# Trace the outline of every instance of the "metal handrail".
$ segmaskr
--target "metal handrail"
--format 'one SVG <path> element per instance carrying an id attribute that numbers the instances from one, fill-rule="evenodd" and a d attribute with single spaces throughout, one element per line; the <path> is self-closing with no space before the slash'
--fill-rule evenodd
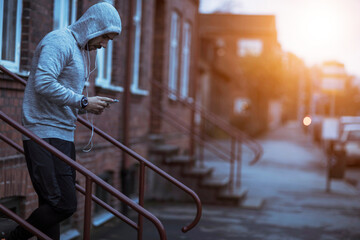
<path id="1" fill-rule="evenodd" d="M 131 226 L 137 230 L 138 228 L 136 224 L 130 219 L 125 216 L 117 210 L 112 207 L 94 195 L 92 195 L 92 200 L 99 205 L 117 217 Z M 15 149 L 19 152 L 23 154 L 25 154 L 24 149 L 19 145 L 6 136 L 1 133 L 0 134 L 0 139 Z M 81 193 L 84 195 L 86 194 L 85 191 L 86 193 L 85 189 L 78 184 L 76 184 L 76 189 Z"/>
<path id="2" fill-rule="evenodd" d="M 60 159 L 75 169 L 80 173 L 86 177 L 85 202 L 84 227 L 84 239 L 90 239 L 90 231 L 91 211 L 92 185 L 93 181 L 119 200 L 126 204 L 141 215 L 145 217 L 154 224 L 157 229 L 162 240 L 167 240 L 165 230 L 161 222 L 151 213 L 147 210 L 133 202 L 132 200 L 110 185 L 103 180 L 99 177 L 84 167 L 80 164 L 74 161 L 69 157 L 42 139 L 38 137 L 30 131 L 9 117 L 4 113 L 0 110 L 0 118 L 5 122 L 13 127 L 18 131 L 31 139 Z M 143 230 L 139 228 L 139 232 Z"/>
<path id="3" fill-rule="evenodd" d="M 1 204 L 0 205 L 0 211 L 2 212 L 12 219 L 27 230 L 36 235 L 36 236 L 42 240 L 53 240 L 36 228 L 23 219 L 13 212 L 11 211 Z"/>
<path id="4" fill-rule="evenodd" d="M 240 188 L 240 178 L 241 170 L 240 166 L 241 162 L 240 152 L 235 149 L 235 142 L 232 138 L 231 151 L 229 154 L 227 149 L 224 148 L 219 144 L 207 142 L 204 136 L 195 132 L 192 132 L 190 128 L 182 121 L 173 114 L 172 114 L 167 111 L 164 112 L 159 110 L 154 107 L 150 107 L 151 111 L 158 115 L 161 115 L 163 119 L 169 122 L 175 127 L 184 132 L 188 134 L 192 134 L 194 140 L 201 144 L 201 146 L 205 146 L 208 150 L 224 161 L 228 161 L 230 163 L 229 168 L 229 182 L 228 187 L 231 193 L 237 188 Z M 200 158 L 200 167 L 204 167 L 204 162 L 203 158 Z M 237 163 L 237 167 L 235 170 L 235 163 Z M 237 173 L 234 172 L 237 171 Z"/>
<path id="5" fill-rule="evenodd" d="M 250 165 L 255 164 L 261 157 L 263 153 L 263 150 L 261 145 L 242 132 L 238 129 L 234 127 L 229 124 L 223 119 L 212 113 L 206 110 L 202 107 L 195 103 L 190 103 L 185 99 L 178 98 L 177 102 L 178 101 L 190 109 L 201 113 L 203 118 L 204 118 L 212 124 L 218 127 L 225 132 L 232 138 L 234 138 L 239 141 L 244 141 L 249 148 L 255 153 L 254 158 L 250 161 Z M 160 81 L 152 80 L 152 84 L 153 84 L 158 88 L 163 91 L 169 94 L 176 95 L 176 92 L 163 85 Z"/>
<path id="6" fill-rule="evenodd" d="M 230 150 L 225 148 L 218 144 L 211 143 L 206 146 L 212 145 L 215 146 L 223 152 L 227 152 L 230 158 L 229 175 L 230 182 L 229 183 L 229 188 L 230 192 L 233 192 L 235 188 L 240 188 L 241 184 L 241 167 L 242 163 L 241 152 L 241 143 L 246 144 L 254 153 L 254 158 L 249 162 L 249 166 L 255 164 L 261 157 L 263 153 L 263 150 L 260 144 L 253 140 L 244 133 L 229 124 L 221 118 L 210 112 L 205 110 L 200 106 L 194 102 L 190 103 L 185 99 L 177 98 L 177 101 L 181 103 L 185 106 L 191 110 L 195 112 L 200 112 L 202 117 L 209 122 L 222 130 L 230 136 L 231 140 L 231 145 Z M 196 131 L 192 131 L 187 127 L 185 127 L 185 124 L 180 122 L 178 118 L 173 116 L 167 110 L 165 114 L 167 115 L 163 114 L 163 119 L 168 119 L 174 126 L 174 122 L 177 125 L 182 125 L 182 127 L 187 129 L 194 138 L 200 143 L 202 148 L 204 146 L 208 137 L 204 136 L 202 131 L 200 129 L 200 142 L 198 139 Z M 165 86 L 160 82 L 153 79 L 151 84 L 167 94 L 177 96 L 177 93 Z M 163 113 L 159 110 L 155 110 L 152 106 L 151 111 L 159 114 Z M 200 161 L 201 165 L 203 165 L 204 158 L 201 156 Z M 207 147 L 210 151 L 214 153 L 212 148 Z M 173 119 L 169 119 L 170 117 Z M 218 154 L 215 155 L 219 156 Z"/>
<path id="7" fill-rule="evenodd" d="M 115 139 L 98 128 L 99 127 L 94 126 L 84 119 L 78 116 L 78 121 L 88 128 L 93 130 L 102 137 L 112 143 L 113 145 L 122 150 L 131 156 L 135 159 L 140 162 L 140 172 L 139 176 L 140 180 L 139 189 L 139 198 L 140 206 L 143 206 L 144 194 L 144 187 L 145 181 L 144 177 L 145 173 L 145 166 L 151 169 L 184 191 L 192 197 L 196 204 L 197 210 L 196 215 L 194 219 L 189 225 L 182 227 L 182 232 L 186 232 L 190 230 L 196 226 L 200 220 L 202 212 L 202 207 L 200 199 L 195 192 L 171 176 L 138 154 Z M 21 83 L 25 86 L 26 85 L 26 81 L 13 73 L 1 65 L 0 66 L 0 70 Z M 94 174 L 90 172 L 95 178 L 92 180 L 97 183 L 103 181 Z M 91 183 L 91 179 L 87 178 L 86 185 L 87 185 L 87 189 L 91 190 Z M 118 193 L 127 198 L 127 197 L 117 190 L 109 185 L 111 190 L 114 193 Z M 140 229 L 142 232 L 142 217 L 140 217 L 144 215 L 139 214 L 139 220 Z M 85 209 L 90 206 L 86 200 L 85 205 Z M 135 210 L 132 206 L 133 202 L 130 200 L 131 204 L 126 203 Z M 153 222 L 159 230 L 160 225 L 157 225 Z M 63 155 L 63 154 L 54 148 L 54 150 L 58 152 Z M 69 165 L 74 164 L 72 160 Z M 145 217 L 150 217 L 146 215 Z M 47 144 L 46 142 L 43 143 Z M 107 184 L 106 182 L 103 183 Z"/>
<path id="8" fill-rule="evenodd" d="M 228 149 L 224 149 L 221 145 L 207 142 L 200 134 L 196 133 L 193 134 L 195 138 L 200 144 L 207 145 L 210 151 L 217 156 L 221 158 L 228 159 L 232 157 L 225 151 Z M 188 125 L 187 127 L 184 122 L 183 122 L 177 118 L 172 114 L 168 112 L 164 113 L 164 112 L 159 110 L 154 107 L 150 107 L 151 111 L 158 115 L 160 115 L 166 120 L 168 120 L 172 122 L 176 128 L 177 128 L 181 131 L 183 131 L 188 134 L 192 133 L 191 132 Z"/>
<path id="9" fill-rule="evenodd" d="M 202 207 L 200 199 L 195 192 L 177 180 L 143 157 L 132 150 L 128 148 L 115 139 L 98 128 L 92 125 L 81 117 L 78 117 L 78 121 L 90 129 L 93 128 L 95 133 L 96 133 L 111 143 L 118 148 L 122 150 L 137 160 L 142 164 L 160 175 L 187 193 L 192 197 L 196 204 L 197 208 L 197 213 L 195 219 L 188 225 L 182 228 L 182 232 L 187 232 L 197 225 L 201 217 Z M 143 178 L 140 182 L 141 187 L 143 187 Z"/>

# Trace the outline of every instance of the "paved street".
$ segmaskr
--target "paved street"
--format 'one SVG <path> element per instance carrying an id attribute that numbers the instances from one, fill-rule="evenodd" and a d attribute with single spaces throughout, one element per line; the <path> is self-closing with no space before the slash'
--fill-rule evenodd
<path id="1" fill-rule="evenodd" d="M 194 208 L 191 204 L 169 203 L 149 203 L 146 207 L 156 215 L 163 223 L 167 231 L 168 240 L 192 239 L 197 240 L 336 240 L 360 240 L 360 190 L 343 180 L 332 181 L 330 194 L 325 191 L 326 184 L 325 159 L 319 147 L 313 144 L 296 123 L 290 123 L 270 132 L 259 140 L 264 148 L 264 157 L 255 165 L 250 167 L 246 164 L 249 160 L 249 152 L 244 151 L 244 165 L 242 173 L 242 186 L 248 189 L 248 196 L 241 206 L 235 207 L 213 206 L 204 206 L 202 218 L 198 226 L 189 232 L 184 234 L 179 230 L 193 219 Z M 128 240 L 137 239 L 133 229 L 115 220 L 106 224 L 103 228 L 95 230 L 93 239 L 124 239 Z M 144 240 L 154 240 L 159 238 L 152 224 L 146 223 L 145 228 Z M 225 163 L 214 160 L 207 164 L 214 166 L 218 166 L 217 175 L 227 174 L 228 169 Z M 360 179 L 359 169 L 352 169 L 348 171 L 353 180 Z M 260 207 L 259 203 L 263 203 Z"/>

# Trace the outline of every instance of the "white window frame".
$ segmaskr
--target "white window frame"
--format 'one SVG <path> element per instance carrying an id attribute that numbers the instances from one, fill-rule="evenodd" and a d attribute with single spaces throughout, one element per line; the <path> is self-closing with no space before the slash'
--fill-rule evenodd
<path id="1" fill-rule="evenodd" d="M 171 15 L 171 24 L 170 39 L 169 60 L 169 77 L 168 86 L 171 91 L 176 92 L 177 92 L 178 74 L 179 49 L 180 35 L 180 15 L 175 11 L 173 11 Z M 176 100 L 176 95 L 172 93 L 169 93 L 168 97 L 173 100 Z"/>
<path id="2" fill-rule="evenodd" d="M 183 32 L 182 49 L 182 53 L 181 74 L 181 82 L 180 97 L 183 98 L 188 98 L 189 90 L 190 67 L 190 65 L 191 57 L 190 59 L 191 51 L 191 25 L 189 22 L 185 22 L 183 26 Z"/>
<path id="3" fill-rule="evenodd" d="M 106 89 L 114 91 L 122 92 L 124 91 L 123 87 L 114 85 L 111 83 L 112 69 L 113 44 L 113 40 L 109 40 L 109 41 L 106 48 L 102 48 L 97 50 L 96 63 L 97 71 L 97 75 L 95 81 L 95 85 L 104 89 Z M 108 2 L 113 5 L 114 5 L 114 1 L 106 1 Z M 104 76 L 104 72 L 106 69 L 106 76 Z M 106 61 L 106 67 L 105 64 L 105 57 L 107 58 Z"/>
<path id="4" fill-rule="evenodd" d="M 11 71 L 15 72 L 19 72 L 20 66 L 20 59 L 21 39 L 21 31 L 22 25 L 21 26 L 22 9 L 22 0 L 17 0 L 16 19 L 16 27 L 15 40 L 14 38 L 15 44 L 15 51 L 14 55 L 15 57 L 14 61 L 3 60 L 2 57 L 2 43 L 3 35 L 2 37 L 3 32 L 4 2 L 4 0 L 0 0 L 0 15 L 1 19 L 0 26 L 0 64 L 7 68 Z"/>
<path id="5" fill-rule="evenodd" d="M 112 45 L 112 41 L 109 41 L 106 48 L 102 48 L 97 50 L 97 58 L 96 56 L 98 75 L 97 73 L 96 81 L 97 85 L 105 86 L 109 86 L 111 85 L 111 81 L 112 61 L 112 51 L 113 47 Z M 105 59 L 107 64 L 105 65 Z M 105 70 L 106 72 L 106 77 L 105 74 Z"/>
<path id="6" fill-rule="evenodd" d="M 149 94 L 147 90 L 142 89 L 141 90 L 139 86 L 140 74 L 140 63 L 141 37 L 141 33 L 142 27 L 141 29 L 142 19 L 142 0 L 136 0 L 136 10 L 135 14 L 133 18 L 133 24 L 135 29 L 134 34 L 135 34 L 134 39 L 133 60 L 132 78 L 131 91 L 132 93 L 142 95 L 147 95 Z"/>
<path id="7" fill-rule="evenodd" d="M 112 62 L 113 44 L 112 40 L 109 40 L 109 41 L 106 48 L 102 48 L 97 50 L 96 62 L 97 66 L 97 75 L 95 81 L 95 85 L 104 89 L 106 89 L 114 91 L 122 92 L 124 91 L 123 87 L 114 85 L 111 83 L 112 69 Z M 107 57 L 106 62 L 106 67 L 105 64 L 105 57 Z M 106 71 L 106 76 L 104 76 L 105 74 L 105 69 Z"/>
<path id="8" fill-rule="evenodd" d="M 69 25 L 70 25 L 76 21 L 77 4 L 77 0 L 72 0 L 71 5 L 70 7 L 70 5 L 69 0 L 54 0 L 54 10 L 53 19 L 54 17 L 53 26 L 53 30 L 65 28 Z M 71 8 L 71 18 L 69 23 L 69 20 L 70 16 L 69 15 L 69 9 Z M 58 24 L 56 24 L 57 22 L 58 20 Z M 57 21 L 55 20 L 58 19 Z"/>

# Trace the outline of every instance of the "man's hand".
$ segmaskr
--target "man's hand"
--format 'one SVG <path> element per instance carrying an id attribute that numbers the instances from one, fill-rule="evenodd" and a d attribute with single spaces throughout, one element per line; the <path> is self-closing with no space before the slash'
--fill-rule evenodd
<path id="1" fill-rule="evenodd" d="M 104 109 L 109 107 L 110 105 L 109 103 L 113 102 L 113 99 L 106 97 L 94 96 L 96 97 L 89 97 L 88 100 L 88 104 L 85 108 L 85 110 L 91 113 L 99 115 L 100 114 L 104 111 Z"/>

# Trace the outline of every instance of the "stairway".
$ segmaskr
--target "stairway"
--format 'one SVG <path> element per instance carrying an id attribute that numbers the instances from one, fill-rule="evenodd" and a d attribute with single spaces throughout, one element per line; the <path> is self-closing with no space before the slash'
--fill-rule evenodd
<path id="1" fill-rule="evenodd" d="M 235 206 L 239 205 L 246 196 L 248 190 L 244 189 L 241 189 L 230 191 L 230 181 L 229 177 L 220 176 L 215 173 L 214 168 L 199 164 L 196 160 L 187 155 L 180 154 L 180 149 L 178 146 L 167 144 L 164 138 L 158 134 L 149 135 L 150 145 L 149 152 L 150 160 L 159 166 L 168 173 L 178 179 L 198 193 L 202 203 L 209 204 L 213 204 L 230 205 Z M 149 176 L 152 194 L 150 194 L 151 199 L 169 201 L 186 201 L 190 199 L 183 194 L 170 188 L 166 182 L 162 182 L 154 176 Z"/>

